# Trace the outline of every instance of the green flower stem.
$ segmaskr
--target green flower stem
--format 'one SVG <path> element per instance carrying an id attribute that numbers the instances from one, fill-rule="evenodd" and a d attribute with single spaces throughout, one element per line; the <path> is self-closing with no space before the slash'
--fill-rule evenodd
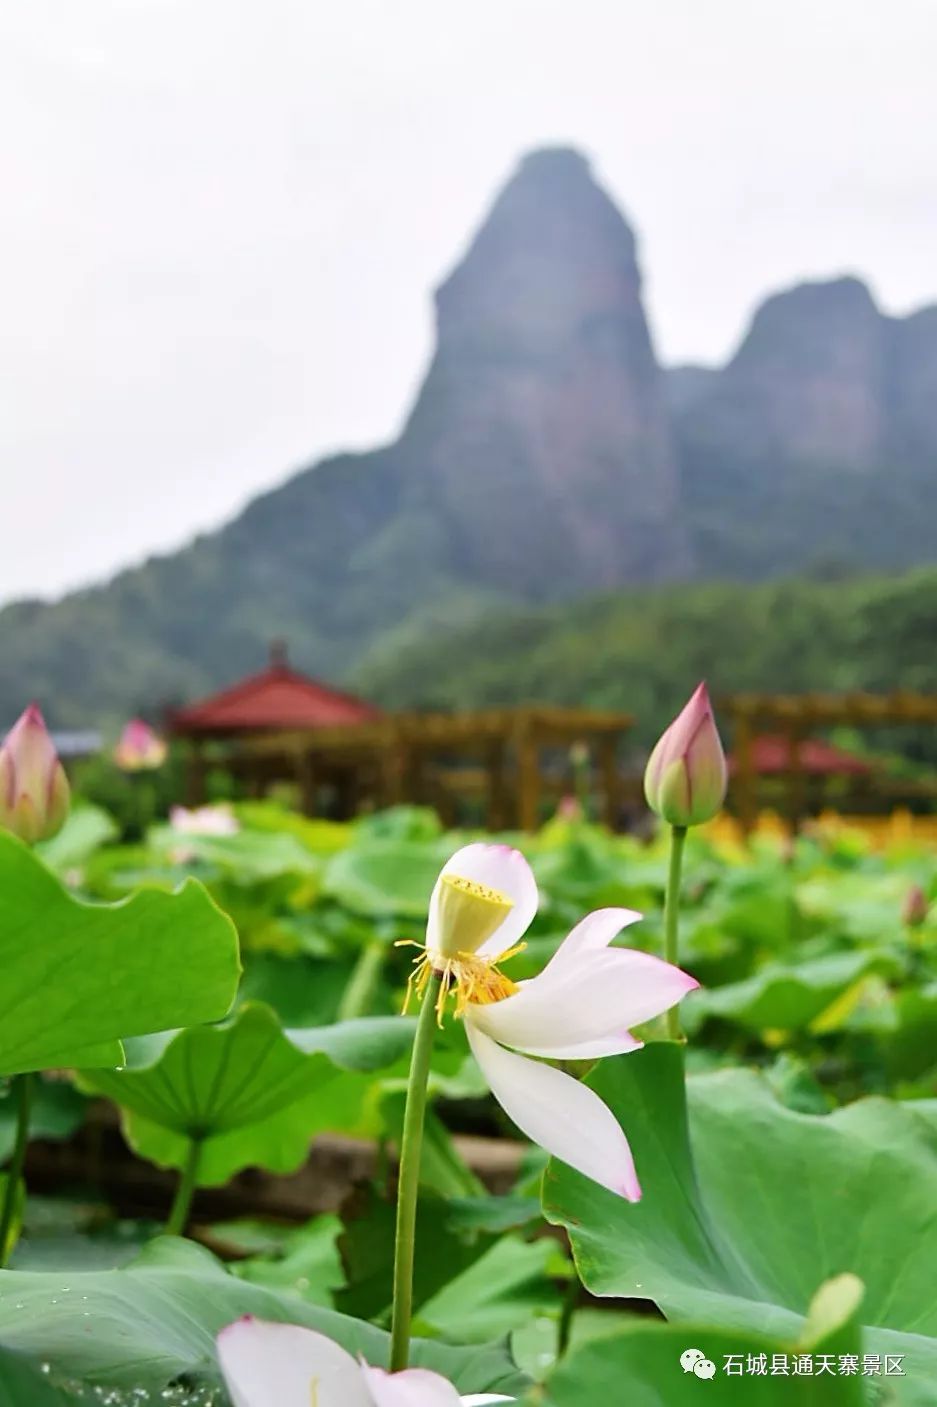
<path id="1" fill-rule="evenodd" d="M 441 984 L 441 976 L 434 971 L 424 992 L 412 1053 L 400 1153 L 394 1270 L 390 1368 L 393 1373 L 408 1367 L 412 1308 L 416 1215 L 423 1131 L 432 1046 L 437 1025 L 436 1004 Z"/>
<path id="2" fill-rule="evenodd" d="M 338 1021 L 352 1020 L 367 1015 L 372 1008 L 375 993 L 384 965 L 387 949 L 386 943 L 379 938 L 362 948 L 346 986 L 337 1014 Z"/>
<path id="3" fill-rule="evenodd" d="M 202 1139 L 193 1137 L 190 1141 L 188 1153 L 165 1229 L 165 1234 L 181 1236 L 185 1234 L 196 1186 L 202 1150 Z"/>
<path id="4" fill-rule="evenodd" d="M 668 962 L 676 965 L 678 961 L 678 933 L 682 860 L 687 828 L 674 825 L 671 829 L 671 851 L 665 903 L 665 957 Z M 666 1021 L 667 1034 L 670 1039 L 681 1040 L 681 1031 L 678 1006 L 676 1005 L 667 1012 Z"/>
<path id="5" fill-rule="evenodd" d="M 0 1214 L 0 1266 L 5 1266 L 8 1259 L 8 1250 L 12 1248 L 12 1232 L 17 1200 L 17 1191 L 23 1175 L 28 1138 L 33 1090 L 33 1074 L 25 1073 L 15 1077 L 11 1082 L 11 1089 L 15 1093 L 17 1109 L 15 1143 L 4 1190 L 2 1210 Z"/>

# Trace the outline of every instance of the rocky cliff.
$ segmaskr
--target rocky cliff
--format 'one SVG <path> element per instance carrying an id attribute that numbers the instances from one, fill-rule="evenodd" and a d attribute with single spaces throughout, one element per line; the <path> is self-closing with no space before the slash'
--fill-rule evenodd
<path id="1" fill-rule="evenodd" d="M 558 148 L 530 154 L 506 184 L 461 261 L 437 293 L 438 340 L 430 368 L 399 441 L 375 453 L 339 456 L 302 471 L 281 488 L 259 498 L 222 531 L 55 605 L 20 603 L 0 612 L 0 719 L 16 714 L 24 692 L 41 696 L 55 722 L 71 722 L 187 697 L 259 664 L 271 635 L 286 635 L 298 666 L 339 678 L 366 655 L 441 625 L 463 620 L 499 600 L 541 601 L 636 581 L 673 578 L 691 570 L 671 425 L 644 314 L 633 233 L 578 153 Z"/>
<path id="2" fill-rule="evenodd" d="M 697 576 L 761 578 L 801 571 L 825 573 L 937 560 L 931 505 L 937 460 L 937 308 L 898 320 L 881 314 L 865 286 L 854 277 L 800 286 L 766 300 L 727 367 L 659 371 L 649 336 L 632 231 L 577 152 L 554 148 L 529 154 L 506 184 L 464 255 L 436 294 L 437 344 L 429 370 L 398 441 L 371 454 L 341 455 L 312 466 L 258 499 L 221 531 L 54 605 L 23 601 L 0 612 L 0 722 L 13 717 L 29 694 L 41 698 L 55 723 L 76 723 L 190 697 L 259 665 L 271 636 L 287 636 L 297 665 L 338 680 L 368 661 L 380 673 L 381 657 L 472 621 L 496 603 L 540 603 L 630 584 Z"/>

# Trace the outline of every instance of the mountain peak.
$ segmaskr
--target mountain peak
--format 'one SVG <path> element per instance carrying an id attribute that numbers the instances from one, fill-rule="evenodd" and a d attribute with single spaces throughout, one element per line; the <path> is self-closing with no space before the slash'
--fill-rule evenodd
<path id="1" fill-rule="evenodd" d="M 640 280 L 636 266 L 634 236 L 624 217 L 594 178 L 588 160 L 572 148 L 546 148 L 525 155 L 500 192 L 457 266 L 436 292 L 440 349 L 444 352 L 448 341 L 476 341 L 486 347 L 495 339 L 502 349 L 523 346 L 529 349 L 562 343 L 584 318 L 615 316 L 624 304 L 632 310 L 640 306 Z"/>
<path id="2" fill-rule="evenodd" d="M 633 233 L 581 154 L 569 148 L 549 148 L 528 154 L 503 186 L 459 263 L 437 292 L 437 350 L 400 444 L 400 452 L 417 470 L 420 488 L 444 499 L 457 546 L 472 574 L 489 585 L 535 597 L 684 573 L 687 564 L 683 531 L 677 520 L 678 483 L 661 377 L 645 320 Z"/>

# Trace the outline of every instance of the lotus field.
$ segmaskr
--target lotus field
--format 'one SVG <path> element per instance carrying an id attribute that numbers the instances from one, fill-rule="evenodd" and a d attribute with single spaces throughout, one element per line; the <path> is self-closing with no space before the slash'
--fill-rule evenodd
<path id="1" fill-rule="evenodd" d="M 911 843 L 880 852 L 855 832 L 817 828 L 796 839 L 725 840 L 719 819 L 726 769 L 705 690 L 699 691 L 653 751 L 646 777 L 650 838 L 614 836 L 589 821 L 588 804 L 567 806 L 535 836 L 445 833 L 433 813 L 405 807 L 344 824 L 305 818 L 269 800 L 180 809 L 127 844 L 105 810 L 71 796 L 37 710 L 29 709 L 0 752 L 0 949 L 2 953 L 0 1148 L 0 1406 L 417 1407 L 512 1401 L 549 1407 L 820 1404 L 937 1404 L 937 904 L 937 852 Z"/>

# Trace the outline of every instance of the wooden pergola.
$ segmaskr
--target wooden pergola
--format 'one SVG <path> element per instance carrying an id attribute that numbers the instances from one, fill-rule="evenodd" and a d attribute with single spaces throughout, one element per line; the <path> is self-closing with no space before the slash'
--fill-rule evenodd
<path id="1" fill-rule="evenodd" d="M 434 805 L 448 824 L 456 823 L 461 803 L 474 802 L 490 829 L 536 829 L 546 801 L 563 790 L 572 790 L 570 748 L 577 743 L 587 747 L 603 819 L 611 826 L 620 823 L 623 798 L 619 751 L 621 739 L 634 722 L 628 714 L 539 705 L 452 713 L 384 713 L 372 703 L 292 669 L 283 642 L 274 641 L 267 668 L 174 712 L 168 719 L 169 730 L 186 748 L 186 803 L 195 806 L 206 799 L 208 772 L 217 766 L 234 775 L 250 796 L 261 797 L 271 785 L 284 782 L 295 785 L 303 812 L 347 818 L 364 809 L 407 803 Z"/>
<path id="2" fill-rule="evenodd" d="M 343 778 L 338 814 L 350 815 L 361 809 L 406 803 L 434 805 L 448 824 L 456 820 L 459 801 L 480 801 L 487 828 L 533 830 L 540 824 L 544 803 L 559 790 L 569 790 L 571 745 L 584 744 L 589 750 L 602 819 L 613 827 L 620 823 L 623 798 L 619 756 L 621 740 L 634 721 L 628 714 L 538 705 L 455 713 L 401 713 L 358 723 L 260 732 L 227 738 L 218 757 L 222 764 L 248 780 L 255 796 L 277 781 L 295 781 L 304 813 L 317 814 L 323 781 L 334 787 L 337 776 Z M 204 776 L 204 765 L 191 774 L 194 780 Z M 190 791 L 190 802 L 200 800 L 197 788 Z"/>
<path id="3" fill-rule="evenodd" d="M 810 774 L 809 741 L 819 730 L 844 725 L 861 729 L 912 725 L 937 726 L 937 695 L 904 691 L 877 694 L 857 691 L 843 694 L 813 693 L 798 695 L 739 693 L 722 700 L 720 710 L 730 723 L 732 735 L 732 771 L 729 800 L 746 832 L 753 828 L 757 819 L 761 781 L 755 758 L 759 739 L 765 733 L 782 735 L 787 756 L 784 769 L 785 811 L 793 827 L 807 814 L 808 784 Z M 857 784 L 865 799 L 891 806 L 898 798 L 895 787 L 873 767 L 843 769 L 862 779 Z M 937 789 L 931 783 L 900 782 L 900 800 L 937 801 Z"/>

